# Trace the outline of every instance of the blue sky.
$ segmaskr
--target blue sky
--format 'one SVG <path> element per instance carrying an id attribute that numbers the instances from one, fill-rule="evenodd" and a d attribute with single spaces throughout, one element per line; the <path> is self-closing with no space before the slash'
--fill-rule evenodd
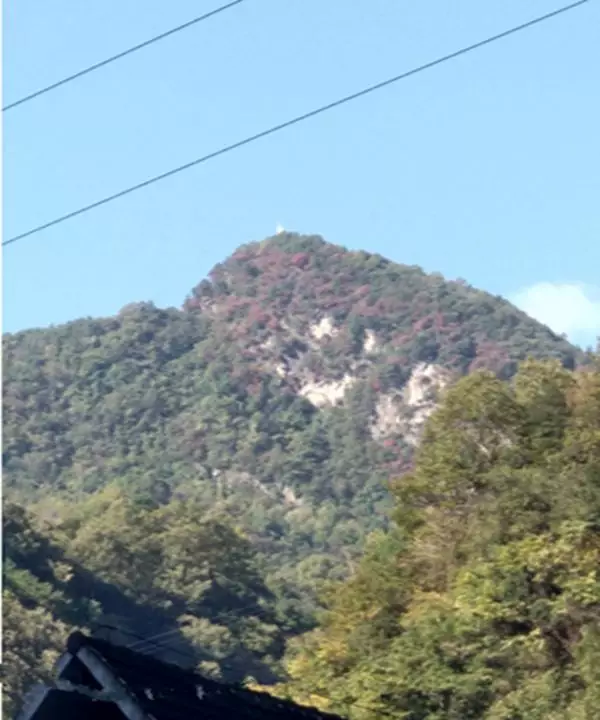
<path id="1" fill-rule="evenodd" d="M 598 91 L 600 4 L 592 2 L 570 13 L 259 142 L 8 247 L 4 250 L 4 331 L 56 324 L 85 315 L 110 315 L 131 301 L 152 300 L 160 306 L 179 305 L 192 287 L 240 244 L 272 235 L 278 222 L 290 230 L 320 234 L 330 241 L 375 252 L 505 295 L 578 343 L 591 344 L 600 332 L 600 171 L 600 95 Z M 557 0 L 505 0 L 498 2 L 420 0 L 249 0 L 232 10 L 10 112 L 4 116 L 4 232 L 7 237 L 305 111 L 558 7 Z M 57 0 L 48 3 L 4 2 L 4 104 L 221 4 L 215 1 Z"/>

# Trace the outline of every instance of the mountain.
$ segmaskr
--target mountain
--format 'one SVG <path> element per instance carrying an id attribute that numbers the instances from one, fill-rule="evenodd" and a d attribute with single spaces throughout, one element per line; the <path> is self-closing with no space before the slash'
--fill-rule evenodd
<path id="1" fill-rule="evenodd" d="M 509 378 L 524 357 L 557 358 L 570 369 L 582 358 L 574 347 L 497 296 L 363 252 L 351 252 L 312 236 L 286 234 L 241 247 L 194 289 L 181 310 L 156 308 L 150 302 L 127 306 L 114 318 L 81 320 L 45 330 L 35 330 L 4 336 L 4 488 L 8 496 L 37 506 L 49 518 L 59 514 L 58 499 L 72 502 L 115 482 L 142 503 L 160 504 L 192 497 L 210 507 L 219 505 L 241 524 L 271 568 L 299 561 L 295 581 L 311 587 L 314 579 L 349 568 L 367 532 L 386 525 L 389 502 L 386 481 L 408 468 L 423 422 L 434 407 L 437 393 L 456 377 L 483 367 Z"/>
<path id="2" fill-rule="evenodd" d="M 323 584 L 344 579 L 356 566 L 368 533 L 388 527 L 393 503 L 387 483 L 409 469 L 423 429 L 443 390 L 460 377 L 484 368 L 507 380 L 526 357 L 556 359 L 569 370 L 586 360 L 582 352 L 499 297 L 365 252 L 352 252 L 316 237 L 288 233 L 241 247 L 195 288 L 180 309 L 160 309 L 148 302 L 126 306 L 116 317 L 78 320 L 61 326 L 4 335 L 4 492 L 18 516 L 23 504 L 31 511 L 13 533 L 20 538 L 37 533 L 52 551 L 52 568 L 38 554 L 5 549 L 15 627 L 23 628 L 37 601 L 64 627 L 89 625 L 104 616 L 119 616 L 132 632 L 146 636 L 180 628 L 180 641 L 197 650 L 197 661 L 213 663 L 225 677 L 252 674 L 263 682 L 266 668 L 277 674 L 285 638 L 311 628 Z M 83 592 L 98 603 L 74 612 L 74 605 Z M 194 557 L 202 557 L 201 572 L 195 568 Z M 222 547 L 223 558 L 215 551 L 214 538 Z M 47 636 L 59 635 L 50 623 Z"/>

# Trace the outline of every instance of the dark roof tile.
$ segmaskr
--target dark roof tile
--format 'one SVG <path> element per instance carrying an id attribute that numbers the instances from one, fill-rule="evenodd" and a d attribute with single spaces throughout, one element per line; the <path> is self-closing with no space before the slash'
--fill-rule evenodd
<path id="1" fill-rule="evenodd" d="M 226 718 L 238 718 L 245 720 L 335 720 L 336 716 L 300 706 L 288 701 L 276 698 L 269 695 L 248 690 L 240 686 L 225 685 L 182 668 L 97 638 L 90 638 L 80 633 L 74 633 L 67 642 L 68 651 L 75 655 L 83 646 L 93 649 L 127 687 L 145 713 L 152 716 L 157 720 L 190 720 L 196 716 L 205 720 L 222 720 Z"/>

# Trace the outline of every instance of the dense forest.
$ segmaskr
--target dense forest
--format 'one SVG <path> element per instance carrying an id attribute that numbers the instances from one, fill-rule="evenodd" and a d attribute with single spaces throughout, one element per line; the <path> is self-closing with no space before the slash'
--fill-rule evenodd
<path id="1" fill-rule="evenodd" d="M 384 712 L 400 718 L 534 718 L 510 710 L 521 697 L 539 698 L 560 668 L 520 656 L 545 637 L 537 625 L 518 632 L 499 626 L 526 623 L 519 615 L 529 598 L 510 568 L 552 545 L 569 552 L 583 542 L 582 568 L 593 559 L 583 506 L 593 513 L 594 433 L 598 434 L 598 405 L 585 404 L 584 382 L 594 397 L 593 353 L 583 353 L 506 302 L 459 282 L 329 244 L 319 238 L 287 234 L 242 247 L 195 288 L 181 309 L 159 309 L 148 303 L 127 306 L 114 318 L 78 320 L 67 325 L 4 336 L 4 685 L 11 708 L 35 678 L 45 675 L 67 632 L 78 626 L 227 680 L 251 682 L 362 719 Z M 583 718 L 591 698 L 580 660 L 572 658 L 565 673 L 571 678 L 569 717 Z M 595 620 L 578 606 L 579 625 L 569 643 L 591 664 L 581 639 Z M 472 610 L 480 592 L 484 617 L 453 616 L 457 598 Z M 491 592 L 496 582 L 518 594 L 505 600 Z M 514 530 L 496 528 L 501 512 Z M 595 591 L 591 574 L 581 592 Z M 579 431 L 586 449 L 575 451 Z"/>
<path id="2" fill-rule="evenodd" d="M 285 666 L 290 679 L 277 690 L 305 703 L 336 710 L 358 720 L 385 717 L 415 720 L 591 720 L 600 716 L 600 357 L 595 370 L 571 374 L 553 362 L 524 362 L 512 383 L 503 382 L 489 372 L 478 372 L 454 384 L 428 422 L 412 471 L 395 482 L 396 507 L 392 529 L 372 536 L 357 571 L 341 586 L 332 587 L 318 628 L 291 642 Z"/>

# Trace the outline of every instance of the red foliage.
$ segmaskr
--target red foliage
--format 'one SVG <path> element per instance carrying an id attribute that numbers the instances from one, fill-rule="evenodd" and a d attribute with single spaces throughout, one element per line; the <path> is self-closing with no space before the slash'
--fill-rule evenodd
<path id="1" fill-rule="evenodd" d="M 253 258 L 252 253 L 244 250 L 237 250 L 231 257 L 231 259 L 240 262 L 244 262 Z"/>
<path id="2" fill-rule="evenodd" d="M 301 268 L 305 268 L 309 264 L 310 260 L 310 255 L 307 253 L 297 253 L 292 256 L 291 263 L 296 267 Z"/>
<path id="3" fill-rule="evenodd" d="M 262 384 L 259 378 L 255 378 L 247 387 L 247 391 L 249 395 L 253 397 L 257 397 L 261 394 Z"/>
<path id="4" fill-rule="evenodd" d="M 270 313 L 266 312 L 258 303 L 255 302 L 250 305 L 247 316 L 248 322 L 252 324 L 266 325 L 271 317 Z"/>
<path id="5" fill-rule="evenodd" d="M 200 299 L 193 297 L 189 297 L 184 301 L 183 308 L 186 311 L 191 311 L 202 307 L 202 303 Z"/>
<path id="6" fill-rule="evenodd" d="M 413 333 L 401 333 L 396 335 L 392 338 L 391 343 L 392 347 L 401 347 L 411 342 L 413 338 Z"/>
<path id="7" fill-rule="evenodd" d="M 431 315 L 426 315 L 422 317 L 414 322 L 413 327 L 414 332 L 418 333 L 428 329 L 432 326 L 432 321 L 433 319 Z"/>
<path id="8" fill-rule="evenodd" d="M 484 368 L 498 373 L 510 359 L 509 354 L 495 342 L 479 342 L 477 355 L 471 363 L 469 367 L 469 372 Z"/>
<path id="9" fill-rule="evenodd" d="M 445 327 L 445 323 L 444 316 L 442 312 L 436 312 L 433 317 L 433 324 L 436 330 L 440 330 L 444 328 Z"/>

